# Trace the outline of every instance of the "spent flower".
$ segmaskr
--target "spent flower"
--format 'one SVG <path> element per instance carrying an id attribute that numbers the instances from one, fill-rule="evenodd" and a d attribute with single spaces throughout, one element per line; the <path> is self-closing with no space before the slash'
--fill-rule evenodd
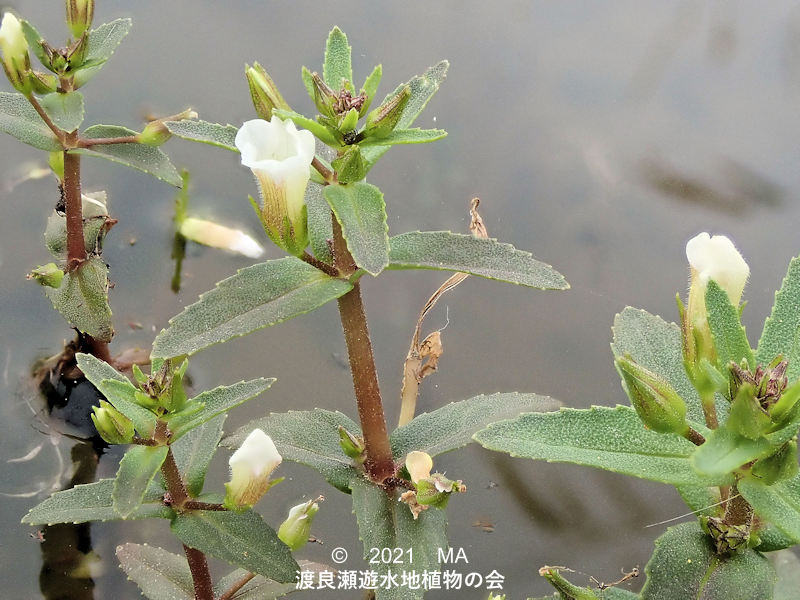
<path id="1" fill-rule="evenodd" d="M 274 117 L 269 122 L 259 118 L 245 122 L 236 134 L 235 143 L 241 154 L 242 164 L 250 168 L 255 176 L 259 185 L 262 200 L 259 215 L 266 232 L 275 244 L 294 255 L 301 255 L 308 243 L 307 220 L 307 211 L 305 203 L 305 192 L 310 176 L 310 167 L 315 151 L 314 137 L 309 131 L 297 130 L 293 122 Z"/>

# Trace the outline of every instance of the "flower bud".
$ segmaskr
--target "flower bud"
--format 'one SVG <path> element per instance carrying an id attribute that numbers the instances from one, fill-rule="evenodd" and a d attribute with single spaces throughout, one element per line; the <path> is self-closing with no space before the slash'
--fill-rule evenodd
<path id="1" fill-rule="evenodd" d="M 266 493 L 269 488 L 276 483 L 269 480 L 271 474 L 281 462 L 282 458 L 270 437 L 260 429 L 255 429 L 249 434 L 240 447 L 229 459 L 229 464 L 231 471 L 231 481 L 225 484 L 226 491 L 225 506 L 230 509 L 245 509 L 251 507 Z"/>
<path id="2" fill-rule="evenodd" d="M 19 91 L 27 95 L 31 93 L 31 84 L 28 77 L 30 70 L 30 61 L 28 53 L 28 45 L 19 20 L 11 12 L 6 12 L 3 16 L 0 26 L 0 52 L 2 52 L 2 63 L 9 82 Z"/>
<path id="3" fill-rule="evenodd" d="M 166 126 L 164 122 L 171 121 L 177 121 L 195 119 L 199 116 L 195 111 L 188 109 L 178 114 L 150 121 L 143 130 L 137 137 L 139 143 L 152 146 L 160 146 L 173 136 Z"/>
<path id="4" fill-rule="evenodd" d="M 285 543 L 292 551 L 296 551 L 306 544 L 309 538 L 312 521 L 319 509 L 318 502 L 324 499 L 321 495 L 317 499 L 302 503 L 290 509 L 288 517 L 280 526 L 278 532 L 279 539 Z"/>
<path id="5" fill-rule="evenodd" d="M 423 506 L 431 506 L 435 508 L 445 508 L 449 500 L 451 494 L 455 492 L 462 493 L 466 491 L 466 488 L 460 480 L 456 481 L 450 480 L 440 473 L 435 473 L 429 477 L 416 482 L 416 499 L 419 504 Z"/>
<path id="6" fill-rule="evenodd" d="M 134 426 L 132 422 L 109 403 L 105 401 L 100 401 L 100 406 L 92 406 L 93 413 L 90 415 L 97 431 L 104 441 L 110 444 L 127 444 L 131 443 L 134 437 Z"/>
<path id="7" fill-rule="evenodd" d="M 81 37 L 90 27 L 93 21 L 94 5 L 94 0 L 66 0 L 67 24 L 73 36 L 77 39 Z"/>
<path id="8" fill-rule="evenodd" d="M 690 240 L 686 246 L 686 254 L 690 267 L 690 284 L 688 306 L 684 317 L 686 321 L 684 329 L 688 338 L 689 350 L 688 355 L 700 358 L 704 356 L 713 363 L 715 356 L 712 337 L 708 323 L 705 298 L 706 288 L 709 280 L 713 280 L 727 293 L 732 304 L 738 307 L 749 273 L 749 268 L 741 255 L 727 236 L 717 235 L 712 237 L 704 231 Z"/>
<path id="9" fill-rule="evenodd" d="M 406 85 L 394 96 L 368 114 L 366 122 L 365 136 L 372 136 L 380 138 L 388 136 L 396 127 L 410 98 L 411 94 L 410 88 Z"/>
<path id="10" fill-rule="evenodd" d="M 44 286 L 55 288 L 59 288 L 62 280 L 64 276 L 64 272 L 53 262 L 37 267 L 28 275 L 28 279 L 32 279 Z"/>
<path id="11" fill-rule="evenodd" d="M 679 435 L 685 435 L 688 431 L 688 425 L 686 421 L 686 405 L 684 401 L 672 388 L 669 384 L 657 375 L 634 362 L 628 354 L 623 357 L 617 357 L 615 361 L 616 367 L 622 378 L 624 387 L 638 415 L 646 427 L 661 433 L 675 433 Z"/>
<path id="12" fill-rule="evenodd" d="M 247 64 L 245 72 L 249 87 L 253 104 L 256 112 L 262 119 L 269 121 L 272 117 L 272 110 L 275 108 L 287 110 L 291 110 L 290 106 L 283 98 L 274 82 L 263 67 L 256 61 L 251 68 Z"/>
<path id="13" fill-rule="evenodd" d="M 258 258 L 263 254 L 264 250 L 262 246 L 250 236 L 241 231 L 223 226 L 210 221 L 190 217 L 183 220 L 179 230 L 181 235 L 190 240 L 211 247 L 232 251 L 251 258 Z"/>
<path id="14" fill-rule="evenodd" d="M 348 432 L 342 425 L 338 429 L 340 438 L 339 443 L 343 451 L 348 457 L 352 458 L 357 462 L 362 464 L 365 460 L 365 447 L 363 439 Z"/>
<path id="15" fill-rule="evenodd" d="M 301 255 L 308 243 L 307 212 L 304 196 L 310 175 L 310 166 L 315 154 L 314 136 L 307 130 L 298 131 L 293 122 L 274 117 L 269 121 L 258 119 L 245 122 L 235 136 L 235 144 L 241 153 L 242 164 L 250 168 L 257 179 L 261 194 L 260 218 L 267 234 L 275 244 L 294 255 Z"/>

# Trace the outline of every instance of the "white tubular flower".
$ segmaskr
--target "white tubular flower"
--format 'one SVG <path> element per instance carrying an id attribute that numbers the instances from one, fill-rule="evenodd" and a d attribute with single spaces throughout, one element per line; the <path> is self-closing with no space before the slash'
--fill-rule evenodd
<path id="1" fill-rule="evenodd" d="M 5 12 L 0 25 L 0 52 L 2 52 L 2 59 L 3 67 L 10 82 L 17 90 L 26 94 L 30 94 L 31 86 L 27 75 L 30 70 L 30 60 L 28 54 L 28 45 L 23 32 L 21 24 L 13 13 Z"/>
<path id="2" fill-rule="evenodd" d="M 271 438 L 260 429 L 255 429 L 247 437 L 240 447 L 229 459 L 229 464 L 231 471 L 231 481 L 225 484 L 226 490 L 225 507 L 239 509 L 252 507 L 266 492 L 276 482 L 270 482 L 269 477 L 282 461 L 282 457 L 278 452 Z"/>
<path id="3" fill-rule="evenodd" d="M 418 451 L 413 451 L 408 453 L 405 463 L 407 469 L 411 477 L 412 482 L 416 484 L 421 480 L 429 478 L 433 465 L 433 461 L 430 455 L 424 452 Z"/>
<path id="4" fill-rule="evenodd" d="M 740 301 L 747 280 L 749 276 L 749 267 L 728 237 L 720 235 L 711 237 L 708 233 L 704 232 L 689 240 L 686 247 L 686 253 L 691 269 L 691 286 L 695 288 L 695 282 L 702 287 L 703 293 L 709 280 L 713 280 L 723 289 L 727 292 L 732 304 L 738 305 Z"/>
<path id="5" fill-rule="evenodd" d="M 264 250 L 262 246 L 250 236 L 239 230 L 223 226 L 210 221 L 190 217 L 183 220 L 180 226 L 180 234 L 190 240 L 208 246 L 235 252 L 250 258 L 258 258 L 263 255 Z"/>
<path id="6" fill-rule="evenodd" d="M 711 361 L 715 356 L 711 334 L 707 320 L 705 293 L 709 280 L 713 280 L 727 293 L 732 304 L 738 307 L 749 273 L 749 267 L 728 237 L 720 235 L 712 236 L 704 232 L 689 240 L 686 247 L 686 255 L 690 265 L 690 286 L 685 328 L 695 333 L 684 343 L 689 352 L 688 357 L 693 361 L 697 358 L 704 356 Z"/>
<path id="7" fill-rule="evenodd" d="M 307 224 L 307 213 L 304 197 L 310 174 L 310 165 L 314 157 L 315 149 L 314 136 L 307 130 L 298 131 L 293 122 L 274 117 L 269 121 L 258 119 L 245 122 L 236 134 L 235 143 L 241 154 L 242 164 L 250 168 L 256 177 L 260 189 L 262 201 L 260 217 L 265 230 L 275 244 L 294 255 L 301 255 L 308 243 Z"/>

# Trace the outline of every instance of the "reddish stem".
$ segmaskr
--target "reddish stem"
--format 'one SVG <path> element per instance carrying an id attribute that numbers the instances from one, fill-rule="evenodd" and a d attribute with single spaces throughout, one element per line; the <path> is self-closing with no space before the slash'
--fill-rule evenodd
<path id="1" fill-rule="evenodd" d="M 77 143 L 77 147 L 84 148 L 90 148 L 97 145 L 108 145 L 128 143 L 139 143 L 139 139 L 138 135 L 133 135 L 129 136 L 124 136 L 104 138 L 80 138 Z"/>
<path id="2" fill-rule="evenodd" d="M 256 576 L 254 573 L 249 573 L 236 582 L 224 593 L 220 596 L 218 600 L 230 600 L 233 596 L 237 592 Z"/>
<path id="3" fill-rule="evenodd" d="M 365 467 L 371 479 L 379 483 L 394 475 L 395 468 L 390 445 L 369 332 L 360 290 L 360 284 L 356 280 L 352 290 L 338 299 L 338 304 L 347 347 L 357 405 L 366 451 Z M 334 239 L 334 265 L 343 274 L 350 275 L 356 271 L 357 267 L 347 248 L 338 221 L 332 216 Z"/>
<path id="4" fill-rule="evenodd" d="M 213 585 L 206 557 L 204 553 L 199 550 L 190 547 L 184 544 L 183 546 L 189 565 L 193 580 L 195 593 L 195 600 L 214 600 Z"/>
<path id="5" fill-rule="evenodd" d="M 65 203 L 67 238 L 67 270 L 72 271 L 87 260 L 84 237 L 83 227 L 80 174 L 80 156 L 64 150 L 64 176 L 62 185 Z"/>

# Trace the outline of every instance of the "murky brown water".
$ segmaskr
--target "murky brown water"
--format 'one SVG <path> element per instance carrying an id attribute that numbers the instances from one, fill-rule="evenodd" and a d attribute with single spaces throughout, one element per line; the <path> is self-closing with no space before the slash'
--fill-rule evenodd
<path id="1" fill-rule="evenodd" d="M 386 91 L 444 57 L 452 62 L 449 78 L 418 123 L 448 129 L 450 137 L 431 146 L 393 149 L 369 178 L 385 192 L 392 233 L 413 229 L 466 230 L 468 200 L 479 195 L 489 234 L 529 250 L 564 273 L 573 287 L 566 293 L 544 293 L 472 278 L 444 300 L 429 324 L 449 322 L 440 373 L 423 383 L 422 410 L 497 389 L 550 393 L 572 407 L 625 402 L 608 348 L 613 315 L 629 304 L 675 319 L 674 293 L 685 290 L 684 242 L 702 229 L 731 235 L 752 267 L 745 320 L 754 343 L 790 257 L 799 253 L 800 7 L 787 0 L 769 3 L 681 2 L 504 2 L 374 3 L 150 1 L 98 2 L 97 21 L 132 15 L 135 27 L 104 72 L 86 89 L 87 121 L 137 126 L 143 113 L 173 114 L 191 104 L 205 120 L 238 123 L 253 116 L 242 66 L 256 59 L 265 65 L 295 108 L 311 112 L 299 76 L 300 64 L 318 70 L 326 32 L 336 23 L 350 35 L 357 81 L 382 61 Z M 543 564 L 564 564 L 607 581 L 635 565 L 643 566 L 662 527 L 645 526 L 686 512 L 672 488 L 582 468 L 517 460 L 471 447 L 440 459 L 449 475 L 465 479 L 471 489 L 448 507 L 452 545 L 466 548 L 470 570 L 503 572 L 509 599 L 549 593 L 535 571 Z M 0 191 L 1 412 L 0 417 L 0 492 L 23 493 L 53 483 L 56 448 L 68 463 L 69 440 L 50 445 L 31 409 L 38 406 L 20 378 L 35 358 L 54 352 L 69 332 L 25 272 L 48 259 L 40 237 L 56 191 L 47 178 Z M 118 224 L 108 238 L 105 256 L 117 284 L 111 298 L 119 334 L 114 346 L 144 345 L 185 304 L 248 261 L 194 247 L 185 263 L 185 289 L 176 297 L 169 291 L 172 189 L 143 175 L 87 159 L 83 162 L 86 189 L 107 189 Z M 200 354 L 190 368 L 199 388 L 264 375 L 280 378 L 271 391 L 248 408 L 233 412 L 228 430 L 266 412 L 322 406 L 354 414 L 349 375 L 339 362 L 345 351 L 334 306 Z M 436 273 L 397 272 L 363 283 L 382 385 L 392 422 L 396 419 L 401 366 L 419 307 L 445 276 Z M 230 153 L 173 140 L 166 148 L 178 166 L 193 170 L 195 212 L 258 231 L 245 196 L 253 192 L 251 178 Z M 327 494 L 313 531 L 326 545 L 309 545 L 300 555 L 325 562 L 332 546 L 345 546 L 354 558 L 361 554 L 348 499 L 303 466 L 283 465 L 289 481 L 275 488 L 259 508 L 270 522 L 279 523 L 287 507 L 304 495 Z M 10 597 L 37 598 L 42 549 L 19 519 L 38 498 L 3 498 L 0 577 Z M 139 598 L 119 570 L 112 552 L 120 541 L 150 541 L 178 551 L 161 521 L 93 526 L 91 533 L 97 555 L 95 598 Z M 61 2 L 18 1 L 14 7 L 57 41 L 63 35 Z M 6 183 L 41 154 L 0 136 L 0 178 Z M 43 451 L 30 463 L 7 463 L 43 442 Z M 210 482 L 225 480 L 224 458 L 220 456 Z M 115 471 L 114 459 L 102 459 L 98 471 L 106 477 Z M 496 526 L 491 534 L 472 524 L 486 521 Z M 484 591 L 460 598 L 486 598 Z"/>

